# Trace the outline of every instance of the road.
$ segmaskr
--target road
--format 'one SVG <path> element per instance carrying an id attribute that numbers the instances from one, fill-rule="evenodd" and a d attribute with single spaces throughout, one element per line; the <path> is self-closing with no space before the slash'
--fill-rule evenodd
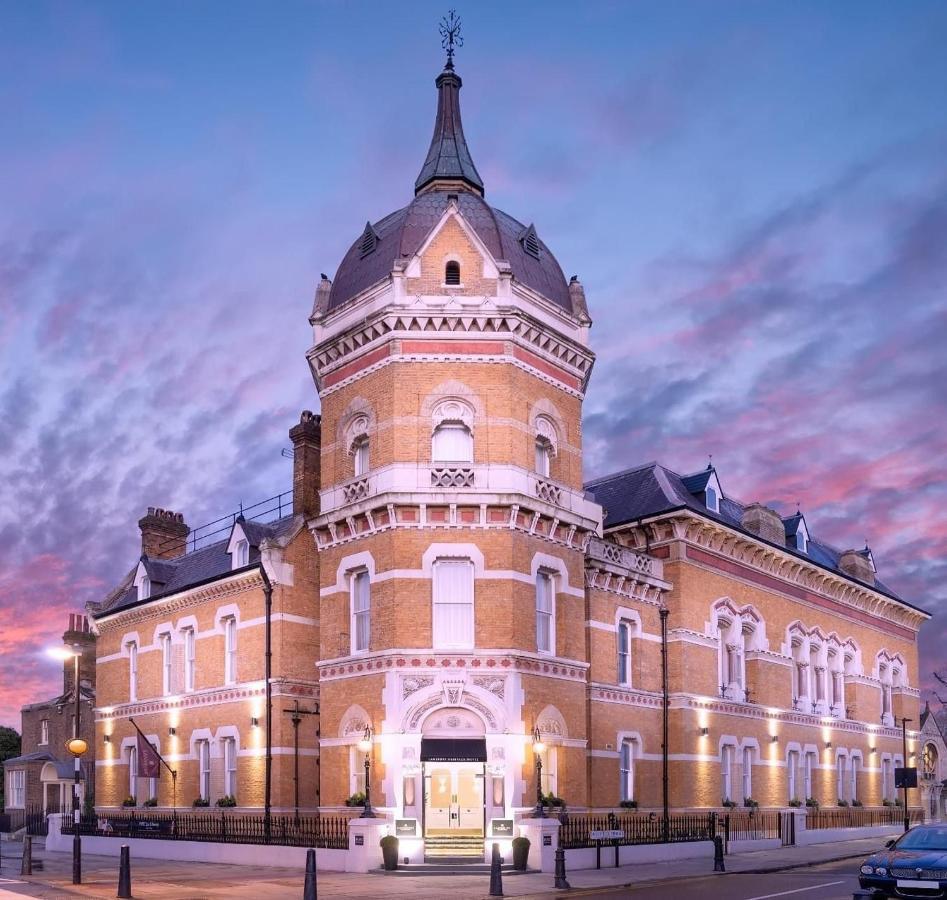
<path id="1" fill-rule="evenodd" d="M 853 893 L 858 887 L 857 870 L 860 860 L 848 860 L 809 868 L 769 874 L 740 874 L 714 875 L 637 888 L 619 888 L 581 893 L 583 900 L 614 900 L 619 897 L 627 897 L 633 900 L 690 900 L 708 900 L 776 900 L 784 897 L 788 900 L 851 900 Z"/>

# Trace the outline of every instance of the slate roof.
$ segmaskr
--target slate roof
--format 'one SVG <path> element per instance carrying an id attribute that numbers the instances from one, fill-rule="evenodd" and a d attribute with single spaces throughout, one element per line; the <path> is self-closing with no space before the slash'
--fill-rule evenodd
<path id="1" fill-rule="evenodd" d="M 144 556 L 142 560 L 149 571 L 154 567 L 159 567 L 166 581 L 156 582 L 162 586 L 145 601 L 138 601 L 137 589 L 133 583 L 127 583 L 123 590 L 114 592 L 90 612 L 94 619 L 125 609 L 202 584 L 232 572 L 231 556 L 227 551 L 229 536 L 225 539 L 171 560 L 149 560 Z M 250 544 L 249 567 L 255 566 L 260 560 L 259 545 L 264 538 L 279 539 L 289 534 L 297 523 L 297 517 L 290 515 L 269 523 L 241 522 Z"/>
<path id="2" fill-rule="evenodd" d="M 574 313 L 568 285 L 559 264 L 540 238 L 539 258 L 527 253 L 519 239 L 528 226 L 483 201 L 483 184 L 474 164 L 463 134 L 459 103 L 460 78 L 452 71 L 445 71 L 438 78 L 438 108 L 431 145 L 415 185 L 416 195 L 411 203 L 370 225 L 378 238 L 374 249 L 364 254 L 362 246 L 363 229 L 343 258 L 334 278 L 326 309 L 327 313 L 336 310 L 365 290 L 389 278 L 398 260 L 413 258 L 446 210 L 450 196 L 456 197 L 462 215 L 486 246 L 495 261 L 509 263 L 513 278 L 569 312 Z"/>
<path id="3" fill-rule="evenodd" d="M 719 513 L 709 510 L 695 494 L 688 489 L 688 484 L 696 484 L 695 476 L 683 476 L 655 462 L 650 462 L 640 466 L 596 479 L 586 484 L 585 488 L 605 510 L 604 527 L 609 528 L 680 509 L 688 509 L 705 517 L 722 522 L 733 529 L 749 534 L 741 525 L 745 505 L 730 497 L 720 497 Z M 788 546 L 781 547 L 787 552 L 795 554 L 852 580 L 852 576 L 838 568 L 842 551 L 810 535 L 807 551 L 803 552 Z M 892 589 L 876 578 L 873 589 L 920 611 L 924 611 L 903 599 Z"/>

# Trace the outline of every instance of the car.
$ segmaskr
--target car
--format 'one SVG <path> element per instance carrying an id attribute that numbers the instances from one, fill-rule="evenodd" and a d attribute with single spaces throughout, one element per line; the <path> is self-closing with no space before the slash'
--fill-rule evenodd
<path id="1" fill-rule="evenodd" d="M 888 840 L 884 849 L 871 855 L 861 866 L 859 880 L 862 890 L 870 891 L 874 900 L 885 898 L 947 898 L 947 823 L 915 826 L 896 840 Z"/>

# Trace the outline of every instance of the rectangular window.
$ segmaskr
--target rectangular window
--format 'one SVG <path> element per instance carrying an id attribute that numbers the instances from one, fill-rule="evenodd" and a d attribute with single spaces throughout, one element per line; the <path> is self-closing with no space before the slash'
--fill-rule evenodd
<path id="1" fill-rule="evenodd" d="M 804 771 L 805 783 L 804 781 L 805 795 L 805 799 L 813 798 L 813 777 L 814 761 L 812 753 L 806 753 L 804 763 L 805 767 Z"/>
<path id="2" fill-rule="evenodd" d="M 721 774 L 722 780 L 721 791 L 723 800 L 730 800 L 732 792 L 732 768 L 734 747 L 728 745 L 721 748 Z"/>
<path id="3" fill-rule="evenodd" d="M 543 439 L 538 439 L 535 443 L 535 470 L 540 476 L 549 478 L 550 473 L 550 448 L 548 442 Z"/>
<path id="4" fill-rule="evenodd" d="M 201 797 L 206 800 L 210 800 L 210 745 L 208 740 L 201 740 L 197 742 L 199 767 L 199 792 Z"/>
<path id="5" fill-rule="evenodd" d="M 836 706 L 844 705 L 843 690 L 843 674 L 840 672 L 832 672 L 832 703 Z"/>
<path id="6" fill-rule="evenodd" d="M 547 744 L 541 756 L 542 766 L 542 787 L 543 793 L 558 796 L 557 790 L 558 772 L 558 748 Z"/>
<path id="7" fill-rule="evenodd" d="M 622 741 L 620 756 L 620 800 L 625 801 L 629 801 L 635 799 L 634 794 L 634 742 L 628 738 Z"/>
<path id="8" fill-rule="evenodd" d="M 357 652 L 368 651 L 370 647 L 371 614 L 370 577 L 368 571 L 359 571 L 352 574 L 351 579 L 351 632 L 353 636 L 352 651 Z"/>
<path id="9" fill-rule="evenodd" d="M 354 473 L 355 477 L 360 477 L 368 473 L 369 469 L 369 443 L 367 438 L 362 438 L 356 444 L 354 450 Z"/>
<path id="10" fill-rule="evenodd" d="M 169 632 L 160 636 L 162 655 L 162 691 L 164 695 L 170 695 L 172 691 L 172 640 Z"/>
<path id="11" fill-rule="evenodd" d="M 184 687 L 185 691 L 193 691 L 195 688 L 196 664 L 196 638 L 194 628 L 188 628 L 184 630 Z"/>
<path id="12" fill-rule="evenodd" d="M 474 589 L 473 566 L 469 560 L 437 560 L 434 567 L 433 641 L 435 648 L 471 649 L 474 645 Z"/>
<path id="13" fill-rule="evenodd" d="M 817 701 L 823 701 L 825 697 L 825 670 L 822 668 L 815 668 L 816 696 Z"/>
<path id="14" fill-rule="evenodd" d="M 224 759 L 225 783 L 225 795 L 236 797 L 236 742 L 234 738 L 227 738 L 223 739 Z"/>
<path id="15" fill-rule="evenodd" d="M 742 678 L 740 660 L 740 649 L 736 644 L 727 645 L 727 661 L 728 683 L 737 686 L 742 686 Z"/>
<path id="16" fill-rule="evenodd" d="M 891 767 L 891 761 L 888 759 L 882 759 L 881 774 L 882 783 L 881 787 L 882 791 L 882 800 L 891 800 L 889 787 Z"/>
<path id="17" fill-rule="evenodd" d="M 806 682 L 806 670 L 805 665 L 801 663 L 796 663 L 796 698 L 801 699 L 807 697 Z"/>
<path id="18" fill-rule="evenodd" d="M 851 759 L 850 772 L 850 800 L 853 802 L 858 799 L 858 772 L 859 760 L 854 757 Z"/>
<path id="19" fill-rule="evenodd" d="M 49 741 L 49 721 L 46 719 L 42 719 L 40 725 L 40 733 L 39 744 L 46 745 Z"/>
<path id="20" fill-rule="evenodd" d="M 249 544 L 247 540 L 239 540 L 235 546 L 233 557 L 233 566 L 235 569 L 249 565 Z"/>
<path id="21" fill-rule="evenodd" d="M 747 747 L 743 751 L 742 781 L 743 799 L 752 798 L 752 749 Z"/>
<path id="22" fill-rule="evenodd" d="M 128 644 L 129 672 L 129 701 L 137 701 L 138 658 L 138 650 L 137 643 L 133 641 Z"/>
<path id="23" fill-rule="evenodd" d="M 631 625 L 628 621 L 624 621 L 619 622 L 617 634 L 618 669 L 618 684 L 631 685 L 631 660 L 630 655 Z"/>
<path id="24" fill-rule="evenodd" d="M 237 636 L 236 619 L 233 617 L 229 617 L 223 620 L 225 641 L 225 680 L 227 684 L 232 684 L 236 682 L 237 678 Z"/>
<path id="25" fill-rule="evenodd" d="M 836 762 L 836 774 L 837 796 L 838 800 L 846 800 L 845 757 L 839 756 Z"/>
<path id="26" fill-rule="evenodd" d="M 25 770 L 20 769 L 7 771 L 7 794 L 6 807 L 9 809 L 21 809 L 25 807 Z"/>
<path id="27" fill-rule="evenodd" d="M 137 747 L 133 746 L 129 748 L 129 762 L 128 775 L 129 781 L 128 786 L 129 792 L 129 796 L 137 800 L 138 786 L 138 758 Z"/>
<path id="28" fill-rule="evenodd" d="M 553 634 L 554 594 L 553 577 L 547 572 L 538 572 L 536 579 L 536 639 L 538 652 L 553 652 Z"/>
<path id="29" fill-rule="evenodd" d="M 473 459 L 473 445 L 471 432 L 466 425 L 458 423 L 445 423 L 438 426 L 434 433 L 432 441 L 432 458 L 434 462 L 470 463 Z"/>
<path id="30" fill-rule="evenodd" d="M 799 800 L 797 788 L 798 753 L 795 751 L 789 751 L 787 758 L 787 787 L 788 801 Z"/>

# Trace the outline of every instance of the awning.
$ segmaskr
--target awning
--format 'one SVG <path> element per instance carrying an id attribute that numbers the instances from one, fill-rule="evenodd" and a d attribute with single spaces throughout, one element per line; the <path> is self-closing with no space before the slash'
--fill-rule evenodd
<path id="1" fill-rule="evenodd" d="M 420 758 L 422 762 L 487 762 L 485 738 L 422 738 Z"/>

